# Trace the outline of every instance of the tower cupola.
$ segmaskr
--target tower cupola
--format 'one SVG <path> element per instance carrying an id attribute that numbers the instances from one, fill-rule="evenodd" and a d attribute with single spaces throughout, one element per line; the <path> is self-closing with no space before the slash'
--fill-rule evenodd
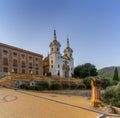
<path id="1" fill-rule="evenodd" d="M 70 58 L 72 58 L 72 55 L 73 51 L 70 47 L 69 40 L 67 37 L 67 46 L 65 50 L 64 51 L 64 55 Z"/>
<path id="2" fill-rule="evenodd" d="M 53 40 L 50 44 L 49 46 L 50 48 L 50 54 L 53 53 L 59 53 L 60 55 L 60 48 L 61 46 L 59 42 L 57 41 L 56 30 L 54 30 L 54 35 Z"/>

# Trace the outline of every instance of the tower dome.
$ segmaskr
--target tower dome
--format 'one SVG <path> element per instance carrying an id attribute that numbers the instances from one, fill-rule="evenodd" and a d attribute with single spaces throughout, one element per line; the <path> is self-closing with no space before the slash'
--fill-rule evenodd
<path id="1" fill-rule="evenodd" d="M 55 53 L 61 54 L 60 53 L 60 49 L 61 45 L 60 44 L 57 40 L 56 34 L 56 30 L 54 30 L 54 38 L 52 42 L 51 42 L 49 46 L 50 48 L 50 54 Z"/>
<path id="2" fill-rule="evenodd" d="M 69 40 L 67 37 L 67 46 L 64 51 L 64 55 L 70 57 L 71 59 L 73 51 L 70 47 Z"/>
<path id="3" fill-rule="evenodd" d="M 54 46 L 55 45 L 60 47 L 61 45 L 60 44 L 57 40 L 56 34 L 56 30 L 54 30 L 54 38 L 52 42 L 50 43 L 50 47 Z"/>

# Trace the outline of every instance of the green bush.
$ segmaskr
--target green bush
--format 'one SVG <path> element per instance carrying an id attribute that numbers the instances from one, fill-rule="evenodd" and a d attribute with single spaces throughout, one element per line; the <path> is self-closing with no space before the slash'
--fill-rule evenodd
<path id="1" fill-rule="evenodd" d="M 119 82 L 115 80 L 111 80 L 110 82 L 110 86 L 117 85 L 118 83 Z"/>
<path id="2" fill-rule="evenodd" d="M 73 83 L 70 85 L 71 89 L 77 89 L 77 86 L 79 86 L 75 83 Z"/>
<path id="3" fill-rule="evenodd" d="M 49 72 L 48 71 L 47 76 L 51 76 L 51 72 Z"/>
<path id="4" fill-rule="evenodd" d="M 71 86 L 67 83 L 63 83 L 62 85 L 63 89 L 69 89 L 70 87 Z"/>
<path id="5" fill-rule="evenodd" d="M 81 90 L 86 89 L 86 85 L 84 83 L 80 83 L 78 86 L 78 90 L 79 89 Z"/>
<path id="6" fill-rule="evenodd" d="M 110 86 L 110 79 L 104 78 L 102 78 L 101 81 L 101 87 L 104 89 L 106 89 L 106 87 Z"/>
<path id="7" fill-rule="evenodd" d="M 43 89 L 43 87 L 41 86 L 35 86 L 35 90 L 40 91 L 44 90 Z"/>
<path id="8" fill-rule="evenodd" d="M 28 86 L 28 89 L 31 90 L 35 90 L 35 86 Z"/>
<path id="9" fill-rule="evenodd" d="M 86 77 L 83 81 L 84 85 L 85 83 L 86 89 L 91 89 L 91 85 L 90 84 L 92 83 L 90 83 L 93 78 L 94 77 Z"/>
<path id="10" fill-rule="evenodd" d="M 43 87 L 43 89 L 48 89 L 49 87 L 49 85 L 47 81 L 40 81 L 39 83 L 40 84 L 38 85 Z"/>
<path id="11" fill-rule="evenodd" d="M 57 83 L 52 83 L 50 87 L 51 90 L 57 90 L 61 89 L 61 84 Z"/>
<path id="12" fill-rule="evenodd" d="M 28 85 L 23 84 L 19 86 L 21 87 L 19 88 L 23 89 L 27 89 L 28 91 Z"/>
<path id="13" fill-rule="evenodd" d="M 118 83 L 117 86 L 113 86 L 107 87 L 104 94 L 103 95 L 103 101 L 114 106 L 120 107 L 120 83 Z"/>

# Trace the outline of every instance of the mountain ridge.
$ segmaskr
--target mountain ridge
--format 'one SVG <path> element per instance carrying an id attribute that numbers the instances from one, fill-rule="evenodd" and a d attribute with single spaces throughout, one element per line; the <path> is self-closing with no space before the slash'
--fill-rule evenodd
<path id="1" fill-rule="evenodd" d="M 110 75 L 114 75 L 114 73 L 115 67 L 117 67 L 119 75 L 120 75 L 120 66 L 109 66 L 111 67 L 105 67 L 101 69 L 98 70 L 98 75 L 105 76 Z"/>

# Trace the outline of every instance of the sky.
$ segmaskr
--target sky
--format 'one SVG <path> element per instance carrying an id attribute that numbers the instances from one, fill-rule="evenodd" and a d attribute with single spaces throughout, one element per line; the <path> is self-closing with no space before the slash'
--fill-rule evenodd
<path id="1" fill-rule="evenodd" d="M 104 67 L 115 66 L 120 66 L 120 0 L 0 0 L 0 42 L 34 52 L 42 54 L 45 58 L 48 54 L 50 49 L 49 45 L 53 40 L 53 32 L 56 28 L 57 39 L 61 44 L 61 53 L 63 54 L 64 49 L 66 48 L 67 38 L 68 37 L 70 42 L 70 46 L 73 50 L 74 64 L 75 66 L 80 65 L 86 63 L 90 63 L 96 66 L 97 70 Z"/>

